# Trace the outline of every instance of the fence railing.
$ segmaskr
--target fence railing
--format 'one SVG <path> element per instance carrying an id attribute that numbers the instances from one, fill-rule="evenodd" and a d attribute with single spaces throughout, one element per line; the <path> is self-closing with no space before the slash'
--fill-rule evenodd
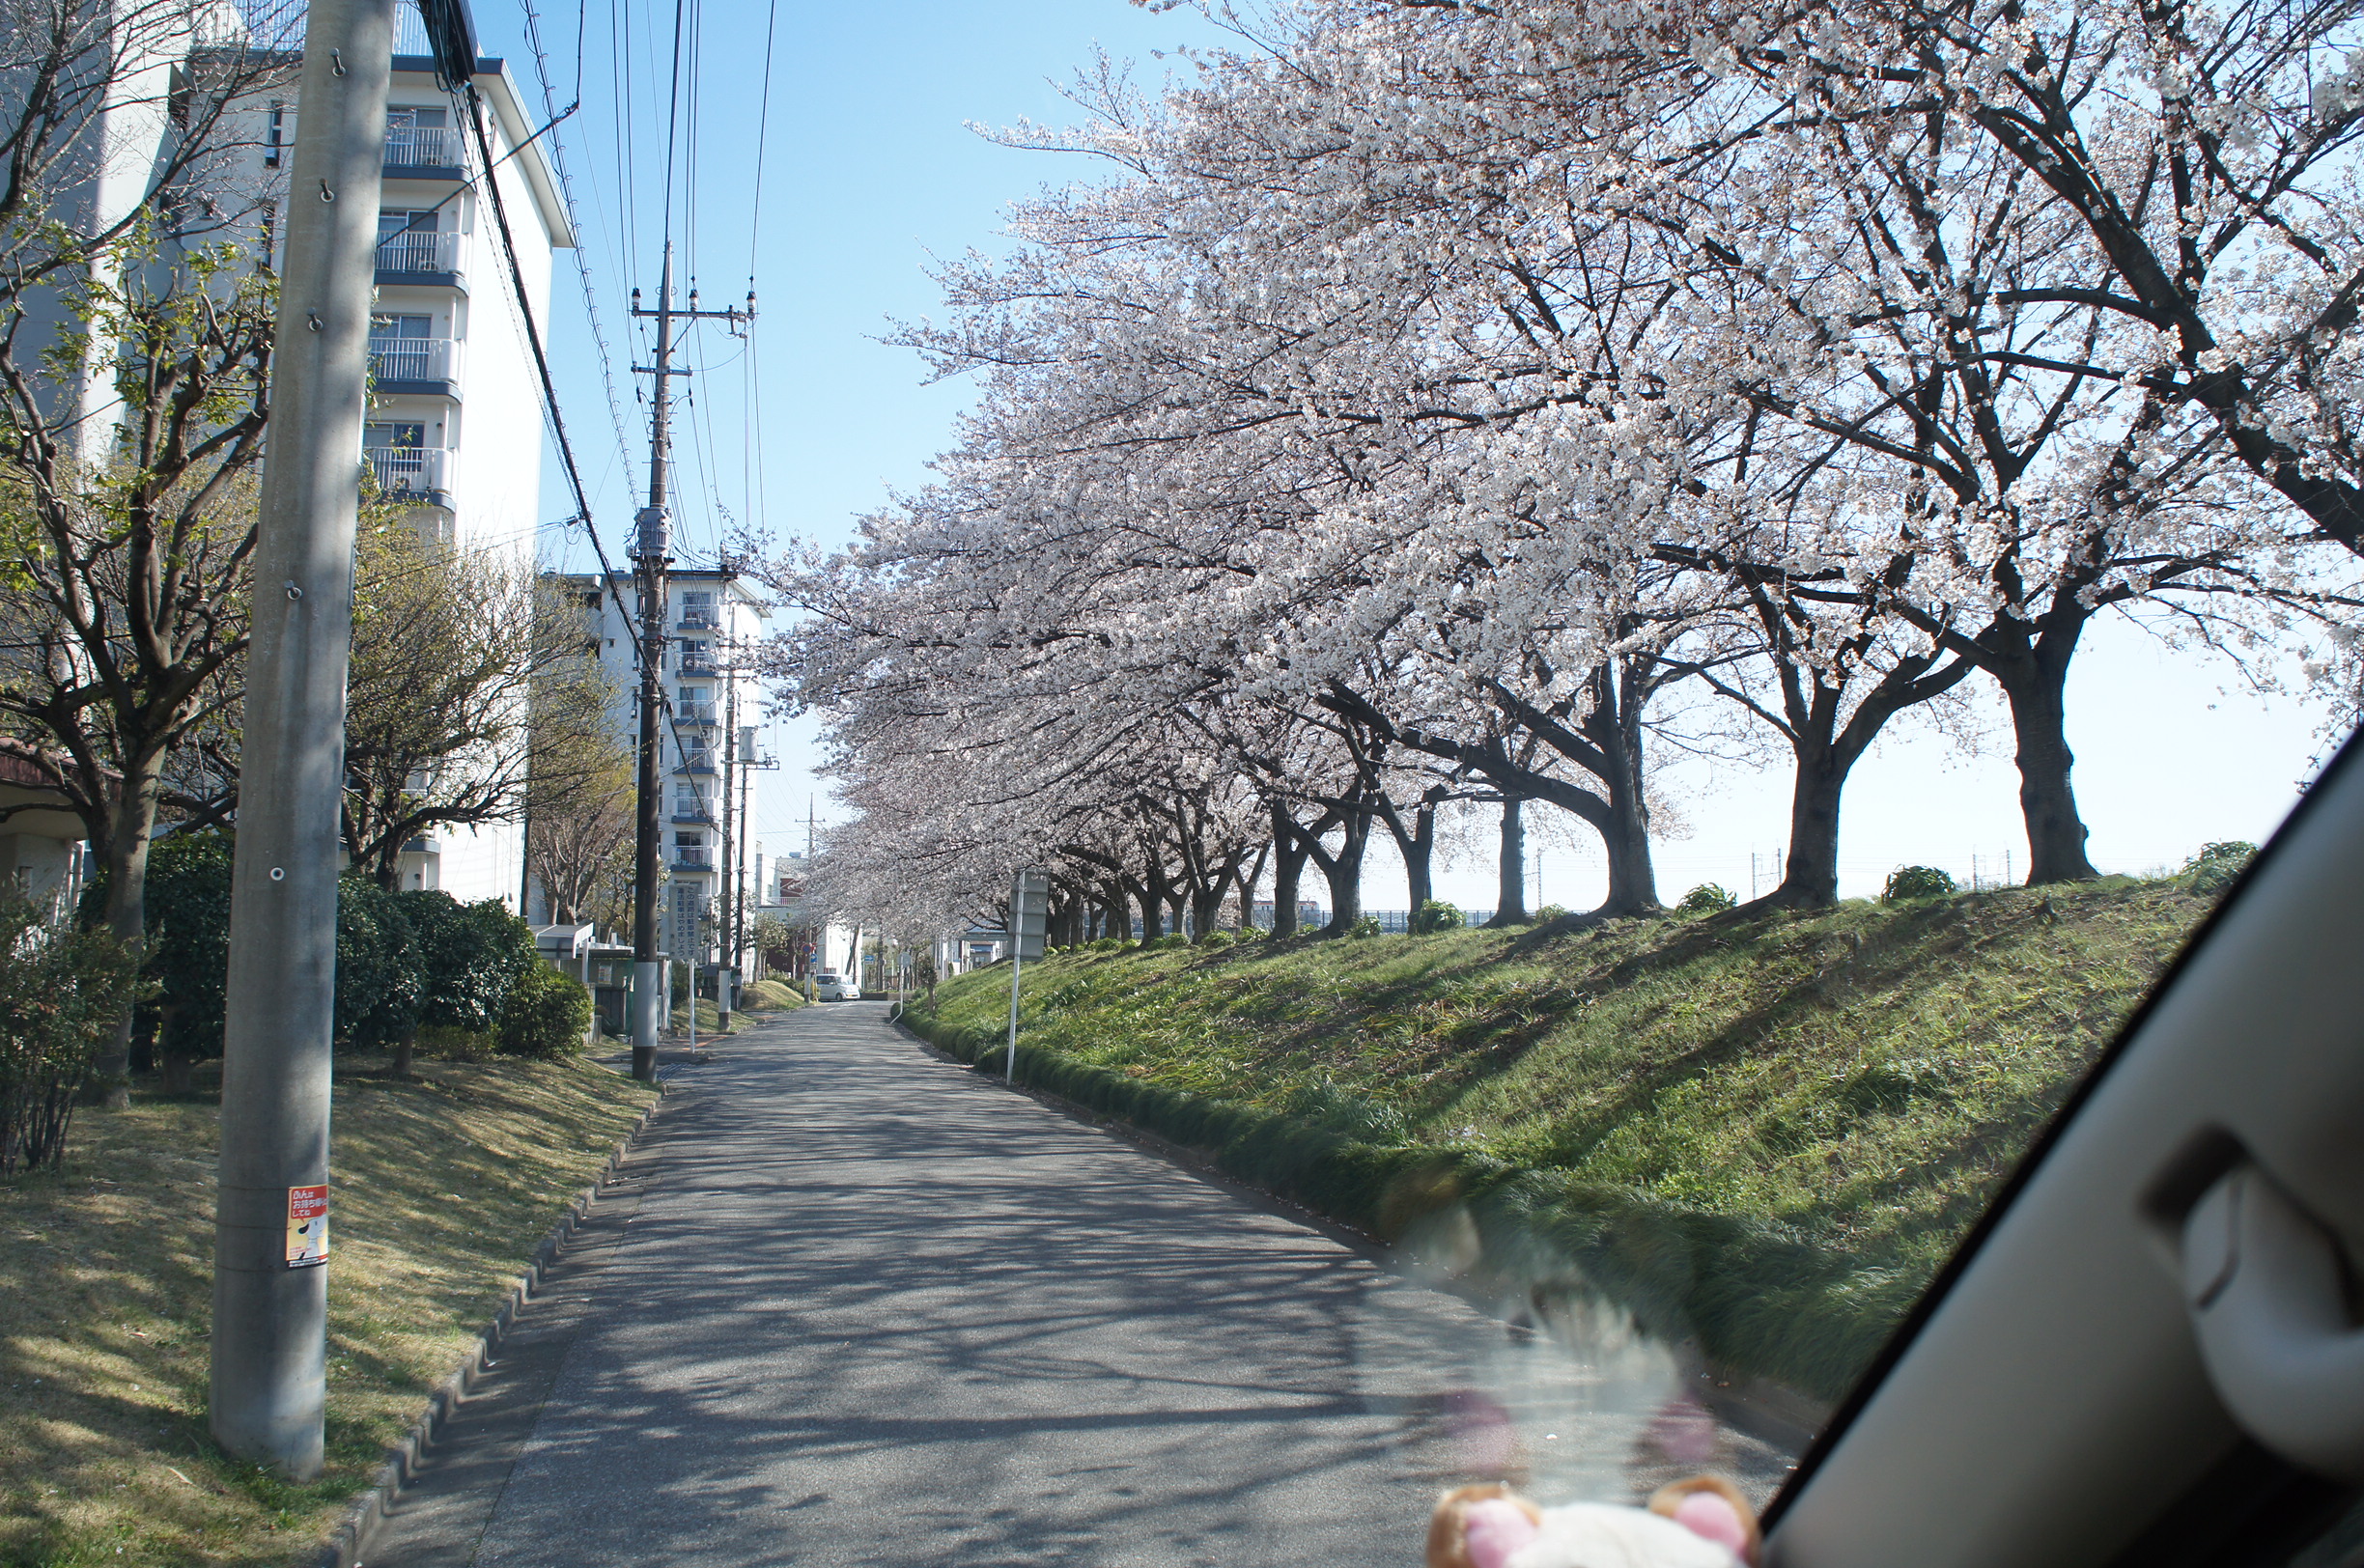
<path id="1" fill-rule="evenodd" d="M 456 128 L 408 126 L 391 126 L 387 129 L 382 157 L 383 168 L 413 167 L 458 168 L 463 164 L 464 144 Z"/>
<path id="2" fill-rule="evenodd" d="M 380 490 L 392 494 L 446 491 L 451 488 L 448 471 L 451 456 L 447 449 L 410 446 L 365 446 L 363 455 L 374 470 Z"/>
<path id="3" fill-rule="evenodd" d="M 377 247 L 376 268 L 382 272 L 419 274 L 455 273 L 460 270 L 461 243 L 464 237 L 456 231 L 405 230 L 383 237 Z"/>
<path id="4" fill-rule="evenodd" d="M 457 381 L 460 376 L 461 345 L 456 339 L 374 337 L 370 338 L 371 375 L 376 381 Z"/>

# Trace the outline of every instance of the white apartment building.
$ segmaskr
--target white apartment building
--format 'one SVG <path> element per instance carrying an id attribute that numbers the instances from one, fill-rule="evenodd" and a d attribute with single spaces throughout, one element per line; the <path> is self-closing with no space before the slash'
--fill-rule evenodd
<path id="1" fill-rule="evenodd" d="M 400 501 L 420 532 L 455 549 L 494 553 L 530 572 L 535 558 L 544 445 L 538 373 L 531 357 L 524 312 L 547 323 L 554 253 L 577 243 L 561 193 L 504 61 L 479 58 L 473 82 L 487 108 L 487 134 L 517 266 L 503 246 L 465 98 L 439 86 L 417 14 L 406 6 L 397 37 L 383 153 L 370 363 L 373 396 L 363 434 L 363 456 L 383 496 Z M 400 858 L 401 886 L 443 889 L 464 902 L 496 898 L 519 910 L 523 898 L 523 827 L 516 823 L 447 828 L 410 841 Z M 248 139 L 258 180 L 282 188 L 300 106 L 291 95 L 255 103 Z"/>
<path id="2" fill-rule="evenodd" d="M 662 684 L 669 711 L 660 720 L 664 878 L 661 938 L 673 961 L 729 964 L 719 918 L 726 879 L 734 879 L 741 898 L 761 898 L 761 847 L 747 839 L 742 806 L 754 793 L 744 769 L 760 717 L 760 689 L 745 663 L 763 632 L 770 608 L 735 573 L 676 569 L 668 574 Z M 633 656 L 634 628 L 617 609 L 618 599 L 639 614 L 640 590 L 631 574 L 617 574 L 610 592 L 596 575 L 563 578 L 595 620 L 600 658 L 625 697 L 614 710 L 618 737 L 630 749 L 637 745 L 639 683 Z M 526 916 L 537 923 L 549 919 L 537 890 Z"/>
<path id="3" fill-rule="evenodd" d="M 397 33 L 383 155 L 370 370 L 374 394 L 363 434 L 363 455 L 382 492 L 401 500 L 421 531 L 459 549 L 501 552 L 529 572 L 535 559 L 544 440 L 539 389 L 523 312 L 547 323 L 554 252 L 577 244 L 563 199 L 516 83 L 500 58 L 479 58 L 473 82 L 487 108 L 487 138 L 515 249 L 516 274 L 502 246 L 465 97 L 439 87 L 417 11 L 404 6 Z M 194 247 L 239 236 L 281 265 L 280 224 L 298 117 L 296 57 L 271 46 L 300 37 L 301 6 L 259 0 L 202 14 L 189 30 L 148 41 L 142 69 L 127 75 L 87 133 L 89 173 L 73 200 L 72 221 L 101 228 L 133 209 L 154 182 L 175 133 L 169 109 L 175 71 L 199 70 L 211 49 L 280 62 L 226 126 L 223 150 L 201 170 L 167 239 Z M 401 858 L 402 886 L 441 887 L 465 902 L 497 897 L 516 910 L 523 898 L 523 831 L 518 825 L 494 825 L 414 839 Z M 112 429 L 104 376 L 86 376 L 65 394 L 80 404 L 85 440 L 101 449 Z"/>

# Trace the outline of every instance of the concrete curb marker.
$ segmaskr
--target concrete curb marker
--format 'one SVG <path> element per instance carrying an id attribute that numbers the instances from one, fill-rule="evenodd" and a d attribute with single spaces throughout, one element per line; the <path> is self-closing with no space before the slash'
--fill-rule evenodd
<path id="1" fill-rule="evenodd" d="M 546 1269 L 559 1257 L 585 1216 L 665 1103 L 666 1087 L 661 1082 L 659 1095 L 616 1145 L 594 1181 L 578 1192 L 537 1248 L 508 1297 L 459 1367 L 436 1386 L 424 1413 L 387 1454 L 369 1486 L 355 1500 L 312 1559 L 313 1568 L 363 1568 L 365 1553 L 389 1508 L 412 1477 L 418 1462 L 484 1365 L 495 1358 L 506 1330 L 535 1295 Z"/>

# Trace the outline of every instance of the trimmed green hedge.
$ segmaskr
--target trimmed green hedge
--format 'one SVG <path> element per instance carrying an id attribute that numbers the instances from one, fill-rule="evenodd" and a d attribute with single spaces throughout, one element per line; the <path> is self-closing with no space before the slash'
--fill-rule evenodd
<path id="1" fill-rule="evenodd" d="M 1465 1214 L 1478 1245 L 1472 1279 L 1532 1298 L 1604 1302 L 1628 1311 L 1643 1331 L 1668 1342 L 1695 1342 L 1711 1362 L 1833 1400 L 1858 1378 L 1925 1284 L 1917 1274 L 1872 1268 L 1811 1244 L 1777 1224 L 1686 1209 L 1618 1189 L 1578 1184 L 1558 1170 L 1519 1167 L 1476 1151 L 1408 1143 L 1375 1144 L 1297 1117 L 1199 1096 L 1083 1062 L 1063 1052 L 1027 1045 L 1022 1037 L 1017 1050 L 1017 1081 L 1210 1155 L 1223 1172 L 1393 1243 Z M 913 1030 L 957 1059 L 999 1076 L 1006 1042 L 1002 1033 L 943 1024 L 916 1007 L 904 1018 Z"/>

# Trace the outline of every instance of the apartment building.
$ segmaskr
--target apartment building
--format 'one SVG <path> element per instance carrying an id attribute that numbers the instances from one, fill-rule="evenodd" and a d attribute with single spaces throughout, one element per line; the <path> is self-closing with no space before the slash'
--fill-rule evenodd
<path id="1" fill-rule="evenodd" d="M 480 58 L 474 82 L 489 110 L 487 131 L 517 267 L 503 247 L 464 98 L 440 91 L 414 13 L 407 10 L 390 89 L 380 207 L 377 296 L 370 336 L 373 401 L 364 433 L 364 456 L 383 495 L 401 500 L 421 531 L 457 549 L 499 553 L 530 571 L 536 546 L 544 444 L 537 371 L 530 354 L 523 312 L 546 323 L 554 253 L 576 243 L 560 192 L 504 62 Z M 523 827 L 502 823 L 414 839 L 402 855 L 403 885 L 442 888 L 464 902 L 496 897 L 519 909 L 523 899 Z M 290 134 L 291 104 L 267 105 L 261 157 L 271 158 Z"/>
<path id="2" fill-rule="evenodd" d="M 539 386 L 523 321 L 526 309 L 547 323 L 555 252 L 576 245 L 563 198 L 516 82 L 500 58 L 478 59 L 473 83 L 485 105 L 492 170 L 476 141 L 466 98 L 439 85 L 417 11 L 405 6 L 398 28 L 384 143 L 370 367 L 373 396 L 363 434 L 363 456 L 380 488 L 424 534 L 458 549 L 504 553 L 528 572 L 534 565 L 544 446 Z M 283 211 L 299 112 L 295 42 L 300 39 L 303 7 L 282 0 L 246 0 L 194 13 L 185 26 L 141 35 L 138 70 L 127 70 L 85 133 L 87 173 L 68 205 L 70 222 L 103 229 L 142 201 L 173 152 L 175 73 L 203 71 L 211 55 L 234 56 L 255 87 L 225 125 L 220 148 L 186 178 L 168 206 L 165 243 L 194 247 L 240 238 L 276 266 L 283 262 Z M 401 857 L 402 885 L 443 888 L 464 901 L 497 897 L 516 909 L 522 898 L 523 832 L 518 825 L 495 825 L 415 839 Z M 81 438 L 95 456 L 112 439 L 112 390 L 96 362 L 104 346 L 94 340 L 91 368 L 59 383 L 62 406 L 78 410 Z M 31 302 L 36 334 L 54 333 L 64 319 L 55 300 Z M 514 271 L 496 225 L 490 189 L 497 186 L 514 243 Z"/>
<path id="3" fill-rule="evenodd" d="M 667 706 L 660 730 L 664 877 L 660 936 L 674 961 L 729 964 L 719 914 L 726 880 L 734 879 L 740 896 L 761 899 L 760 850 L 746 838 L 739 817 L 741 770 L 760 717 L 760 688 L 744 665 L 764 632 L 769 607 L 735 573 L 677 569 L 668 574 L 662 680 Z M 562 578 L 594 619 L 600 658 L 625 697 L 614 711 L 619 740 L 637 746 L 638 678 L 633 657 L 635 627 L 617 611 L 618 601 L 639 614 L 640 589 L 631 574 L 618 574 L 611 593 L 596 575 Z M 529 898 L 528 919 L 548 920 L 538 893 Z"/>

